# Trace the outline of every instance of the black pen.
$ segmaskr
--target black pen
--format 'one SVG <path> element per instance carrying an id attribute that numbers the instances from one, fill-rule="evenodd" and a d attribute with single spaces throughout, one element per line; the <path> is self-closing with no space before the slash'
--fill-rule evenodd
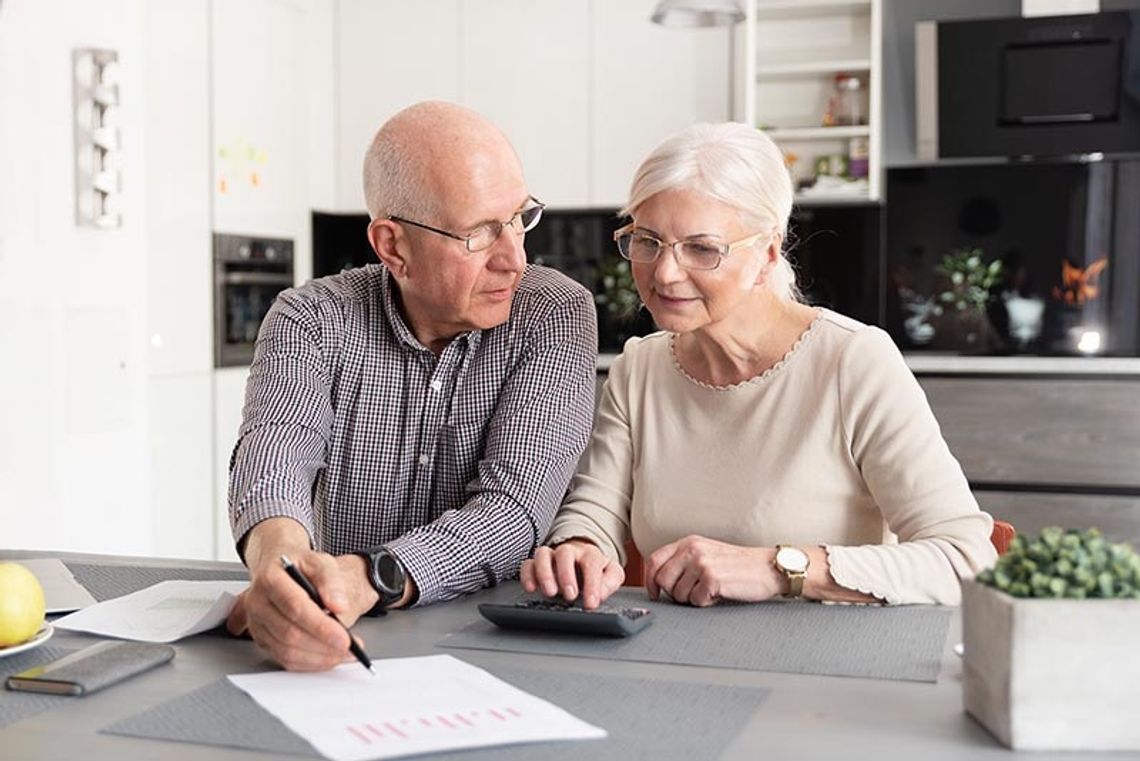
<path id="1" fill-rule="evenodd" d="M 375 675 L 371 660 L 369 657 L 352 636 L 351 632 L 324 604 L 314 586 L 290 560 L 287 556 L 283 555 L 280 558 L 285 571 L 329 617 L 341 624 L 350 637 L 350 651 L 363 666 Z"/>

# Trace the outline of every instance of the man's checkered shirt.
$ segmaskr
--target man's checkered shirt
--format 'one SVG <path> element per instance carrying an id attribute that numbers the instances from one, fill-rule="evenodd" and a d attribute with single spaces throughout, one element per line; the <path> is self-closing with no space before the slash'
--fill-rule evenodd
<path id="1" fill-rule="evenodd" d="M 314 548 L 341 555 L 385 545 L 400 558 L 419 588 L 419 605 L 450 598 L 511 577 L 546 534 L 590 434 L 596 378 L 596 314 L 589 291 L 560 273 L 534 265 L 528 266 L 512 302 L 510 319 L 500 327 L 458 335 L 437 357 L 415 338 L 400 315 L 387 269 L 374 265 L 316 280 L 280 295 L 263 322 L 247 386 L 243 420 L 231 461 L 229 498 L 232 532 L 238 543 L 256 523 L 274 516 L 292 517 L 308 528 Z"/>

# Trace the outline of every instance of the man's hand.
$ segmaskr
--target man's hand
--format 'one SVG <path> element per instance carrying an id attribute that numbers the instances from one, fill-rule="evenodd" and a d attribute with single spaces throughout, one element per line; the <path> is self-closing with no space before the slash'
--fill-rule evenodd
<path id="1" fill-rule="evenodd" d="M 645 571 L 646 586 L 651 599 L 657 599 L 663 590 L 675 601 L 701 607 L 713 605 L 721 599 L 752 602 L 767 600 L 782 593 L 787 580 L 774 568 L 774 548 L 737 546 L 696 535 L 692 535 L 660 547 L 647 560 Z"/>
<path id="2" fill-rule="evenodd" d="M 282 568 L 279 555 L 286 554 L 313 584 L 327 607 L 345 626 L 350 626 L 379 599 L 368 581 L 363 558 L 354 555 L 336 556 L 311 551 L 303 528 L 288 519 L 271 519 L 287 521 L 301 531 L 300 537 L 289 525 L 268 526 L 260 536 L 256 532 L 270 520 L 255 527 L 247 544 L 246 557 L 250 567 L 251 585 L 239 598 L 227 621 L 227 629 L 236 636 L 248 632 L 257 644 L 288 670 L 312 671 L 329 669 L 351 658 L 348 633 L 330 618 Z M 298 538 L 304 539 L 303 547 L 298 545 Z"/>
<path id="3" fill-rule="evenodd" d="M 537 547 L 533 558 L 525 561 L 520 570 L 520 581 L 525 591 L 532 593 L 538 590 L 547 597 L 561 596 L 568 601 L 574 601 L 581 592 L 583 608 L 594 609 L 619 589 L 625 577 L 624 570 L 616 563 L 607 558 L 596 545 L 586 540 L 572 539 L 553 547 Z M 579 575 L 581 580 L 581 588 L 579 591 Z"/>

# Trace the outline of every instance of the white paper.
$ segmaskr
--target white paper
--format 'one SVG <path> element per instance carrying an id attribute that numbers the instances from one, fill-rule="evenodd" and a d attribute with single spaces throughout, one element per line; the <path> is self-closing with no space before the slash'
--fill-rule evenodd
<path id="1" fill-rule="evenodd" d="M 74 611 L 96 603 L 95 599 L 83 586 L 79 584 L 63 562 L 55 558 L 39 558 L 35 559 L 23 559 L 15 561 L 29 569 L 37 578 L 43 588 L 46 602 L 46 613 L 53 614 Z"/>
<path id="2" fill-rule="evenodd" d="M 374 660 L 375 677 L 357 663 L 344 664 L 332 670 L 318 673 L 274 672 L 229 676 L 229 680 L 316 748 L 324 756 L 335 761 L 360 761 L 447 750 L 540 741 L 603 738 L 606 730 L 585 723 L 555 705 L 513 687 L 485 671 L 448 655 Z"/>
<path id="3" fill-rule="evenodd" d="M 175 580 L 161 582 L 140 591 L 93 605 L 54 621 L 55 627 L 131 640 L 150 642 L 171 642 L 216 627 L 225 620 L 237 597 L 249 584 L 244 581 L 194 581 Z"/>

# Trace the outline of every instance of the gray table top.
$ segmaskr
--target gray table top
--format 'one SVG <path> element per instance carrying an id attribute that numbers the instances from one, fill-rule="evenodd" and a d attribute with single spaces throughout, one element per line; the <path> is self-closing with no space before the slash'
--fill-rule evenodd
<path id="1" fill-rule="evenodd" d="M 942 674 L 937 684 L 742 671 L 723 669 L 485 651 L 440 649 L 434 643 L 477 618 L 477 602 L 512 600 L 520 591 L 513 582 L 460 600 L 361 622 L 355 629 L 373 657 L 426 655 L 446 652 L 495 673 L 495 667 L 522 666 L 555 672 L 611 674 L 769 688 L 772 692 L 743 731 L 728 746 L 722 759 L 793 758 L 800 760 L 857 757 L 944 759 L 1007 758 L 1012 754 L 962 711 L 960 660 L 951 652 L 960 627 L 956 619 L 946 649 Z M 0 730 L 1 757 L 15 761 L 83 758 L 133 760 L 174 757 L 181 760 L 256 761 L 275 757 L 256 752 L 99 734 L 98 729 L 217 680 L 221 676 L 264 669 L 269 665 L 253 643 L 211 635 L 201 635 L 176 643 L 177 655 L 171 665 L 140 676 L 121 686 L 69 702 Z M 75 561 L 201 568 L 236 568 L 233 564 L 0 550 L 0 559 L 53 556 Z M 52 643 L 77 648 L 96 638 L 58 630 Z M 1032 753 L 1033 759 L 1074 758 L 1072 754 Z M 1138 758 L 1140 754 L 1111 754 L 1111 758 Z"/>

